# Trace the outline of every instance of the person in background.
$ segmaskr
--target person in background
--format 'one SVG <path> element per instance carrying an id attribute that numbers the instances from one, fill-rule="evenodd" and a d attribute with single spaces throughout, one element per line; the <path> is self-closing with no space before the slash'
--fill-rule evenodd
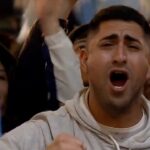
<path id="1" fill-rule="evenodd" d="M 88 28 L 89 28 L 88 24 L 83 24 L 85 25 L 81 25 L 77 27 L 70 32 L 68 36 L 69 36 L 70 39 L 73 44 L 73 48 L 74 48 L 76 54 L 80 55 L 80 52 L 86 48 L 86 41 L 88 33 Z"/>
<path id="2" fill-rule="evenodd" d="M 69 99 L 77 92 L 83 87 L 80 70 L 79 61 L 74 52 L 72 46 L 72 44 L 68 37 L 64 31 L 63 27 L 66 27 L 64 23 L 68 16 L 76 0 L 56 0 L 55 2 L 47 0 L 38 0 L 36 4 L 37 12 L 39 19 L 35 24 L 32 29 L 30 34 L 23 48 L 22 54 L 20 55 L 17 66 L 15 77 L 13 93 L 12 98 L 12 106 L 11 114 L 18 118 L 18 125 L 24 122 L 30 118 L 35 114 L 41 111 L 48 110 L 54 110 L 58 109 L 60 105 L 64 104 L 66 99 Z M 63 26 L 61 28 L 60 24 Z M 48 11 L 51 10 L 51 12 Z"/>
<path id="3" fill-rule="evenodd" d="M 74 30 L 70 32 L 68 36 L 69 36 L 70 39 L 73 44 L 73 47 L 75 52 L 79 58 L 81 60 L 82 60 L 83 54 L 84 52 L 82 51 L 86 51 L 86 45 L 88 32 L 88 28 L 89 28 L 88 24 L 84 24 L 84 25 L 79 26 L 74 29 L 72 29 Z M 88 78 L 82 67 L 83 67 L 81 61 L 80 63 L 80 67 L 83 83 L 83 84 L 85 87 L 88 86 Z"/>
<path id="4" fill-rule="evenodd" d="M 1 43 L 0 45 L 0 136 L 4 133 L 9 130 L 9 124 L 7 124 L 11 122 L 8 122 L 10 118 L 9 119 L 6 112 L 7 108 L 7 104 L 10 99 L 11 99 L 10 94 L 12 85 L 13 87 L 12 82 L 14 73 L 16 64 L 16 60 L 15 59 L 9 52 Z"/>
<path id="5" fill-rule="evenodd" d="M 82 90 L 75 95 L 72 100 L 66 102 L 59 110 L 44 112 L 36 115 L 29 121 L 21 125 L 21 126 L 6 134 L 0 139 L 0 149 L 11 150 L 27 150 L 31 149 L 42 150 L 91 150 L 96 149 L 105 150 L 103 149 L 112 150 L 135 149 L 142 150 L 150 149 L 150 102 L 143 97 L 143 90 L 145 82 L 149 73 L 149 63 L 150 55 L 148 39 L 150 36 L 150 28 L 148 23 L 142 15 L 138 11 L 126 6 L 111 6 L 113 7 L 106 8 L 97 13 L 90 23 L 86 47 L 88 51 L 85 51 L 81 61 L 88 75 L 89 87 Z"/>
<path id="6" fill-rule="evenodd" d="M 0 41 L 10 52 L 16 59 L 18 54 L 19 49 L 20 49 L 16 40 L 16 38 L 18 34 L 20 27 L 20 18 L 17 10 L 13 7 L 14 1 L 15 0 L 1 0 L 0 3 Z"/>
<path id="7" fill-rule="evenodd" d="M 18 52 L 20 48 L 14 36 L 11 35 L 11 33 L 5 32 L 0 32 L 0 40 L 3 45 L 7 48 L 13 57 L 17 60 L 18 58 Z"/>

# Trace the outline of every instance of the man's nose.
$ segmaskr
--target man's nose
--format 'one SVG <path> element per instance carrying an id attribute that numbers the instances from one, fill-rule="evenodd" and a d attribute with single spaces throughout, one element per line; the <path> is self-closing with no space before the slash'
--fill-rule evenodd
<path id="1" fill-rule="evenodd" d="M 127 60 L 127 53 L 124 46 L 122 45 L 118 45 L 118 47 L 114 50 L 113 57 L 113 63 L 116 64 L 126 64 Z"/>

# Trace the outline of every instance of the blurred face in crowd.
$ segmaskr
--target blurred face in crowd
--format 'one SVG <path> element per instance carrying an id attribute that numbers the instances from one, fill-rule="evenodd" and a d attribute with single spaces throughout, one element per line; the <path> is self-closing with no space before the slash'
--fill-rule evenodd
<path id="1" fill-rule="evenodd" d="M 102 23 L 97 31 L 93 31 L 88 37 L 87 48 L 88 52 L 84 54 L 82 62 L 84 65 L 84 70 L 87 72 L 89 81 L 90 89 L 90 96 L 89 100 L 90 106 L 94 108 L 100 110 L 100 108 L 105 112 L 112 112 L 116 111 L 123 112 L 130 109 L 136 111 L 138 105 L 141 98 L 142 93 L 144 84 L 146 79 L 146 76 L 148 72 L 148 66 L 149 66 L 147 57 L 148 51 L 147 45 L 144 33 L 141 27 L 137 23 L 133 22 L 128 22 L 116 20 L 112 20 L 110 21 L 106 21 Z"/>
<path id="2" fill-rule="evenodd" d="M 2 63 L 0 63 L 0 111 L 2 111 L 4 109 L 5 103 L 7 97 L 8 91 L 8 80 L 6 72 L 4 66 L 3 67 Z"/>
<path id="3" fill-rule="evenodd" d="M 77 55 L 80 57 L 80 54 L 82 50 L 85 50 L 86 44 L 86 39 L 78 39 L 80 40 L 75 40 L 74 44 L 73 42 L 74 49 Z"/>
<path id="4" fill-rule="evenodd" d="M 82 38 L 84 39 L 75 40 L 75 42 L 73 44 L 74 49 L 76 53 L 80 59 L 81 60 L 83 56 L 83 52 L 87 49 L 85 49 L 86 45 L 86 38 Z M 80 65 L 81 74 L 84 86 L 88 86 L 88 81 L 87 74 L 84 72 L 83 67 L 81 62 Z"/>

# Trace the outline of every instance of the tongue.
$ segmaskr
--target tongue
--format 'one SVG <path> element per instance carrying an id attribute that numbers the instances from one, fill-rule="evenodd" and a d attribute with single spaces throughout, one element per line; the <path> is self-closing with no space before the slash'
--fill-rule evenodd
<path id="1" fill-rule="evenodd" d="M 115 86 L 121 87 L 124 86 L 125 82 L 126 84 L 126 80 L 114 80 L 116 81 L 112 81 L 112 84 Z"/>

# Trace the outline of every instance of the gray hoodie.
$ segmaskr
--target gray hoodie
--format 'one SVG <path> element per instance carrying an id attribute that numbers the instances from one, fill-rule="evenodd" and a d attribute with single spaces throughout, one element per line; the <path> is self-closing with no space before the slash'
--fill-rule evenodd
<path id="1" fill-rule="evenodd" d="M 146 124 L 143 130 L 121 142 L 119 142 L 113 138 L 113 136 L 102 129 L 101 127 L 87 110 L 85 110 L 82 104 L 83 100 L 83 95 L 86 91 L 82 91 L 82 92 L 76 95 L 73 99 L 66 102 L 65 106 L 61 107 L 58 111 L 49 111 L 40 113 L 35 116 L 29 121 L 25 123 L 8 133 L 3 136 L 0 140 L 0 150 L 45 150 L 47 145 L 51 143 L 58 134 L 63 133 L 67 133 L 76 137 L 80 139 L 84 144 L 88 150 L 150 150 L 150 105 L 149 100 L 143 99 L 143 106 L 146 112 L 147 118 Z"/>

